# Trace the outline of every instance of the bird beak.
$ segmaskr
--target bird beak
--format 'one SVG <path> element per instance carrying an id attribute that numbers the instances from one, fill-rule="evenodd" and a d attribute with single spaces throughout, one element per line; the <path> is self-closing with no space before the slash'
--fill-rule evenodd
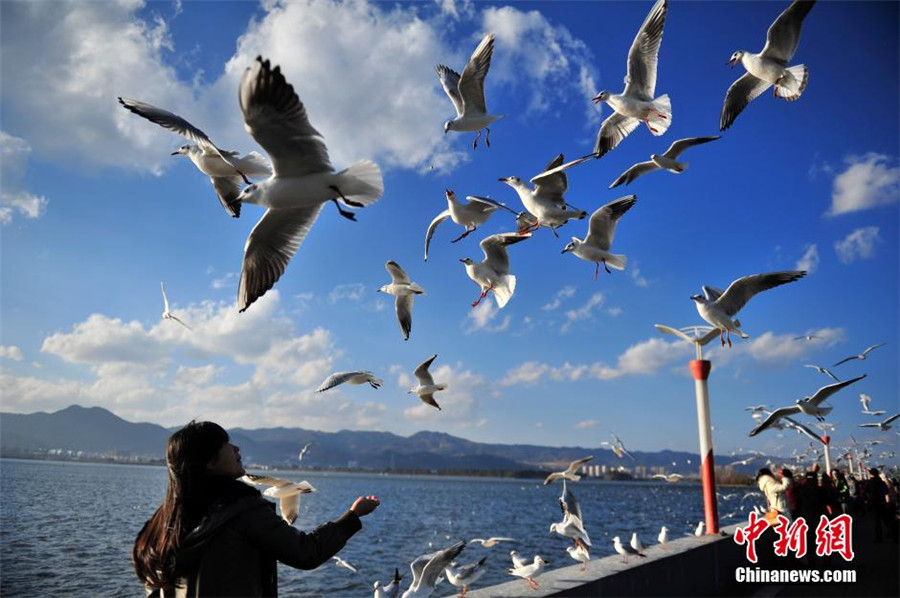
<path id="1" fill-rule="evenodd" d="M 508 177 L 504 178 L 499 178 L 498 181 L 502 182 L 506 182 L 508 181 Z"/>
<path id="2" fill-rule="evenodd" d="M 599 93 L 598 95 L 593 98 L 592 97 L 592 102 L 596 104 L 600 103 L 604 100 L 601 99 L 601 97 Z"/>
<path id="3" fill-rule="evenodd" d="M 461 259 L 459 260 L 461 263 L 465 263 L 465 259 Z"/>
<path id="4" fill-rule="evenodd" d="M 174 156 L 179 155 L 181 153 L 179 149 L 178 151 L 173 152 L 169 155 Z"/>
<path id="5" fill-rule="evenodd" d="M 568 246 L 562 249 L 561 254 L 564 254 L 568 252 Z"/>
<path id="6" fill-rule="evenodd" d="M 732 68 L 737 64 L 738 60 L 739 59 L 733 58 L 735 59 L 729 59 L 729 60 L 726 64 L 732 67 Z"/>

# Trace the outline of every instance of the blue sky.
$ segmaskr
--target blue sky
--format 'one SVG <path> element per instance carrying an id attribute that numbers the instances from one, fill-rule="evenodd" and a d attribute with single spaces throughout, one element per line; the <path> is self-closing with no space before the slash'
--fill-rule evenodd
<path id="1" fill-rule="evenodd" d="M 703 323 L 689 298 L 704 284 L 723 287 L 742 275 L 806 267 L 806 279 L 756 296 L 739 315 L 750 338 L 726 352 L 710 344 L 712 417 L 717 454 L 738 448 L 788 452 L 807 443 L 798 436 L 771 431 L 749 440 L 752 422 L 745 405 L 788 405 L 830 381 L 802 364 L 829 365 L 874 343 L 887 342 L 867 359 L 836 367 L 838 376 L 869 375 L 832 399 L 836 441 L 881 438 L 896 450 L 898 437 L 856 427 L 875 418 L 860 413 L 859 392 L 872 396 L 872 408 L 898 411 L 898 221 L 900 121 L 897 2 L 818 2 L 807 18 L 794 64 L 808 64 L 811 82 L 801 98 L 791 104 L 764 94 L 750 105 L 720 140 L 684 154 L 692 166 L 682 175 L 654 172 L 623 188 L 606 189 L 623 170 L 683 137 L 715 135 L 726 90 L 744 70 L 725 65 L 734 50 L 760 51 L 768 28 L 787 2 L 671 2 L 660 53 L 657 92 L 672 97 L 673 126 L 659 139 L 641 127 L 605 157 L 570 170 L 568 201 L 588 212 L 619 196 L 636 192 L 639 202 L 620 222 L 613 250 L 629 256 L 627 269 L 592 280 L 593 265 L 559 253 L 571 236 L 584 236 L 586 222 L 568 223 L 558 240 L 546 229 L 510 250 L 517 291 L 503 311 L 490 299 L 474 311 L 469 305 L 479 294 L 458 259 L 481 258 L 479 239 L 515 226 L 501 214 L 455 246 L 453 224 L 438 227 L 427 264 L 421 259 L 426 226 L 445 207 L 444 190 L 491 196 L 519 209 L 519 199 L 498 177 L 531 177 L 560 151 L 570 158 L 590 152 L 607 107 L 589 102 L 600 89 L 621 92 L 626 54 L 651 2 L 404 3 L 268 2 L 126 2 L 2 3 L 2 286 L 0 356 L 4 412 L 54 410 L 75 403 L 103 406 L 130 420 L 179 425 L 196 416 L 231 426 L 378 429 L 404 434 L 433 429 L 480 441 L 596 446 L 616 432 L 632 450 L 698 449 L 695 404 L 687 363 L 693 349 L 653 330 L 655 322 L 679 327 Z M 136 98 L 176 112 L 202 129 L 222 148 L 258 149 L 243 129 L 236 97 L 240 75 L 258 53 L 279 64 L 323 135 L 336 168 L 370 157 L 384 170 L 385 196 L 350 223 L 328 205 L 276 287 L 241 315 L 234 303 L 244 242 L 262 210 L 249 204 L 237 221 L 225 216 L 207 180 L 185 158 L 169 156 L 184 140 L 120 108 L 116 96 Z M 492 147 L 471 150 L 472 134 L 442 133 L 452 109 L 432 69 L 440 62 L 459 70 L 486 31 L 497 35 L 487 86 L 488 109 L 509 116 L 492 127 Z M 389 280 L 383 263 L 395 259 L 428 293 L 416 299 L 411 339 L 403 343 L 390 299 L 374 291 Z M 406 394 L 414 367 L 434 352 L 434 377 L 449 384 L 437 413 Z M 343 387 L 321 395 L 312 392 L 330 372 L 369 368 L 385 379 L 383 388 Z M 160 281 L 165 280 L 174 312 L 194 327 L 194 333 L 161 319 Z M 808 332 L 823 338 L 809 342 L 792 339 Z"/>

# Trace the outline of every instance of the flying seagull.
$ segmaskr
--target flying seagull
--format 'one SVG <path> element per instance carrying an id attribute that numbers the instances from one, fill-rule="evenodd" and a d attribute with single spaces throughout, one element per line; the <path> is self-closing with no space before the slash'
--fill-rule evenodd
<path id="1" fill-rule="evenodd" d="M 805 89 L 808 82 L 808 68 L 804 65 L 788 66 L 798 47 L 803 20 L 816 2 L 807 0 L 795 0 L 774 22 L 768 30 L 766 44 L 760 53 L 755 54 L 742 50 L 734 52 L 728 63 L 733 66 L 740 62 L 747 72 L 730 86 L 727 92 L 720 119 L 720 129 L 723 131 L 729 128 L 740 113 L 746 108 L 749 103 L 774 84 L 774 95 L 789 101 L 797 100 Z"/>
<path id="2" fill-rule="evenodd" d="M 311 441 L 310 443 L 306 443 L 298 455 L 298 461 L 302 461 L 311 446 Z"/>
<path id="3" fill-rule="evenodd" d="M 219 149 L 206 134 L 181 117 L 170 112 L 136 100 L 119 97 L 118 102 L 130 111 L 196 143 L 184 145 L 170 155 L 186 155 L 199 170 L 208 176 L 224 209 L 233 217 L 239 217 L 241 204 L 237 199 L 240 193 L 242 182 L 250 183 L 246 176 L 267 176 L 271 174 L 271 168 L 263 156 L 254 151 L 240 157 L 238 152 Z"/>
<path id="4" fill-rule="evenodd" d="M 486 129 L 485 144 L 490 147 L 489 136 L 490 132 L 489 125 L 506 115 L 489 115 L 487 111 L 484 94 L 484 81 L 489 69 L 494 45 L 494 35 L 489 33 L 483 37 L 463 71 L 462 75 L 440 63 L 436 68 L 441 85 L 456 109 L 457 117 L 444 123 L 444 133 L 451 131 L 467 132 L 478 131 L 477 135 L 473 142 L 473 149 L 477 148 L 477 142 L 481 135 L 481 129 Z"/>
<path id="5" fill-rule="evenodd" d="M 809 334 L 801 336 L 795 337 L 794 336 L 793 340 L 803 340 L 810 341 L 820 339 L 821 337 Z"/>
<path id="6" fill-rule="evenodd" d="M 734 331 L 743 338 L 750 338 L 740 328 L 740 321 L 733 318 L 753 296 L 760 292 L 781 285 L 798 280 L 806 275 L 806 271 L 782 271 L 776 272 L 752 275 L 743 277 L 732 282 L 724 292 L 717 288 L 703 285 L 702 289 L 704 294 L 691 296 L 701 317 L 720 331 L 719 337 L 724 347 L 725 341 L 725 334 L 727 333 L 729 347 L 731 347 L 730 332 Z"/>
<path id="7" fill-rule="evenodd" d="M 867 359 L 868 353 L 886 344 L 884 343 L 880 343 L 866 348 L 860 355 L 853 355 L 842 360 L 833 365 L 832 367 L 835 367 L 849 361 L 856 359 L 863 360 Z"/>
<path id="8" fill-rule="evenodd" d="M 349 570 L 354 573 L 358 572 L 357 568 L 345 560 L 335 555 L 330 558 L 335 561 L 336 566 L 345 568 Z"/>
<path id="9" fill-rule="evenodd" d="M 766 419 L 749 433 L 751 437 L 758 434 L 783 417 L 801 413 L 815 417 L 821 421 L 831 410 L 831 407 L 820 407 L 821 403 L 843 388 L 866 377 L 865 375 L 819 388 L 812 396 L 797 400 L 795 405 L 781 407 L 770 413 Z"/>
<path id="10" fill-rule="evenodd" d="M 382 197 L 383 185 L 380 168 L 371 160 L 363 160 L 338 173 L 333 170 L 322 136 L 310 123 L 305 109 L 292 85 L 288 84 L 278 66 L 272 67 L 269 61 L 258 58 L 245 72 L 239 88 L 239 98 L 246 129 L 266 151 L 273 163 L 274 174 L 266 180 L 246 186 L 236 201 L 252 203 L 266 208 L 266 212 L 251 232 L 246 244 L 237 301 L 239 311 L 244 311 L 274 285 L 314 224 L 325 202 L 333 201 L 342 216 L 355 221 L 355 214 L 341 208 L 338 198 L 346 205 L 359 208 L 370 205 Z"/>
<path id="11" fill-rule="evenodd" d="M 576 482 L 582 477 L 577 473 L 580 466 L 588 462 L 593 459 L 593 456 L 589 456 L 571 462 L 568 466 L 566 470 L 559 472 L 554 472 L 548 475 L 543 484 L 547 485 L 558 479 L 564 479 Z"/>
<path id="12" fill-rule="evenodd" d="M 440 410 L 442 409 L 434 399 L 434 393 L 438 391 L 442 391 L 447 388 L 447 384 L 441 383 L 436 384 L 429 370 L 430 366 L 437 356 L 435 353 L 417 367 L 414 374 L 418 382 L 418 385 L 409 390 L 407 394 L 417 394 L 423 403 L 430 405 Z"/>
<path id="13" fill-rule="evenodd" d="M 487 237 L 480 242 L 480 246 L 485 257 L 481 262 L 477 263 L 469 257 L 459 260 L 464 264 L 468 277 L 479 285 L 481 293 L 478 299 L 472 303 L 472 307 L 477 306 L 486 296 L 488 292 L 493 291 L 495 299 L 499 308 L 503 308 L 511 298 L 516 288 L 516 276 L 509 274 L 509 259 L 507 247 L 531 237 L 531 234 L 499 233 Z"/>
<path id="14" fill-rule="evenodd" d="M 883 431 L 887 431 L 891 428 L 891 424 L 900 417 L 900 413 L 891 416 L 881 422 L 875 423 L 869 423 L 859 424 L 859 427 L 876 427 Z"/>
<path id="15" fill-rule="evenodd" d="M 571 236 L 571 242 L 564 247 L 561 253 L 570 252 L 580 259 L 595 263 L 595 270 L 594 279 L 597 279 L 601 262 L 607 273 L 611 273 L 610 266 L 619 270 L 624 270 L 627 260 L 626 255 L 610 253 L 611 245 L 613 241 L 619 219 L 637 202 L 637 195 L 630 195 L 616 199 L 597 209 L 590 217 L 588 232 L 583 240 Z"/>
<path id="16" fill-rule="evenodd" d="M 863 406 L 862 413 L 869 415 L 878 416 L 883 415 L 887 412 L 884 410 L 878 410 L 872 411 L 869 406 L 871 401 L 871 397 L 865 393 L 860 393 L 860 400 Z"/>
<path id="17" fill-rule="evenodd" d="M 500 208 L 516 215 L 516 212 L 502 203 L 486 197 L 474 196 L 467 196 L 468 204 L 457 201 L 455 193 L 448 188 L 445 193 L 449 209 L 443 211 L 434 218 L 427 229 L 425 241 L 425 261 L 427 261 L 430 243 L 437 226 L 449 218 L 455 223 L 465 227 L 465 231 L 450 243 L 455 243 L 463 239 L 487 221 L 492 214 Z"/>
<path id="18" fill-rule="evenodd" d="M 685 138 L 673 142 L 663 154 L 651 154 L 650 161 L 642 162 L 633 165 L 615 180 L 609 187 L 611 189 L 623 184 L 629 184 L 642 175 L 661 169 L 678 174 L 682 173 L 689 166 L 689 162 L 678 162 L 677 158 L 688 148 L 714 141 L 720 138 L 719 136 Z"/>
<path id="19" fill-rule="evenodd" d="M 247 483 L 268 487 L 263 491 L 264 495 L 273 498 L 278 498 L 282 517 L 290 526 L 294 523 L 299 515 L 300 495 L 317 491 L 314 487 L 306 481 L 296 482 L 275 477 L 246 474 L 241 479 Z"/>
<path id="20" fill-rule="evenodd" d="M 805 364 L 804 367 L 815 369 L 819 372 L 828 376 L 835 380 L 835 381 L 840 382 L 840 379 L 835 376 L 831 371 L 826 368 L 812 364 Z"/>
<path id="21" fill-rule="evenodd" d="M 564 199 L 564 195 L 568 188 L 568 180 L 565 169 L 582 162 L 584 157 L 563 164 L 564 154 L 559 154 L 550 161 L 542 172 L 530 179 L 533 188 L 516 176 L 503 177 L 498 180 L 507 184 L 515 190 L 525 209 L 526 214 L 521 214 L 517 222 L 521 234 L 537 229 L 542 226 L 550 228 L 556 236 L 556 229 L 572 219 L 584 219 L 588 212 L 571 207 Z"/>
<path id="22" fill-rule="evenodd" d="M 411 586 L 402 594 L 402 598 L 427 598 L 433 591 L 439 575 L 459 554 L 464 548 L 466 544 L 463 540 L 445 549 L 418 557 L 409 565 L 413 575 Z"/>
<path id="23" fill-rule="evenodd" d="M 320 385 L 315 392 L 323 392 L 345 383 L 357 385 L 359 384 L 368 383 L 372 388 L 376 389 L 380 387 L 383 381 L 375 376 L 371 371 L 348 371 L 346 372 L 336 372 L 332 374 L 324 381 Z"/>
<path id="24" fill-rule="evenodd" d="M 177 322 L 181 324 L 190 331 L 192 328 L 180 319 L 175 316 L 171 314 L 168 300 L 164 283 L 161 281 L 161 289 L 164 302 L 164 310 L 162 314 L 162 318 L 168 320 L 172 320 Z"/>
<path id="25" fill-rule="evenodd" d="M 395 295 L 395 312 L 404 340 L 408 340 L 411 331 L 413 299 L 415 295 L 425 293 L 424 289 L 416 283 L 410 281 L 409 276 L 397 262 L 391 260 L 384 264 L 392 279 L 391 284 L 383 285 L 377 291 Z"/>
<path id="26" fill-rule="evenodd" d="M 576 545 L 590 547 L 591 541 L 584 527 L 580 505 L 574 495 L 564 482 L 563 488 L 563 492 L 559 499 L 561 509 L 563 513 L 563 518 L 561 522 L 555 522 L 550 525 L 549 532 L 551 534 L 555 532 L 563 536 L 573 539 Z"/>
<path id="27" fill-rule="evenodd" d="M 513 538 L 507 537 L 491 537 L 487 539 L 477 538 L 470 539 L 468 544 L 481 544 L 485 548 L 491 548 L 495 546 L 500 542 L 504 541 L 508 541 L 512 542 L 517 541 Z"/>
<path id="28" fill-rule="evenodd" d="M 594 103 L 606 102 L 615 111 L 602 124 L 595 143 L 594 153 L 598 159 L 614 148 L 643 121 L 654 136 L 662 135 L 670 126 L 672 118 L 671 104 L 667 94 L 654 99 L 656 84 L 658 55 L 668 6 L 667 0 L 657 0 L 641 26 L 629 50 L 625 88 L 622 94 L 612 94 L 608 91 L 602 91 L 593 98 Z"/>

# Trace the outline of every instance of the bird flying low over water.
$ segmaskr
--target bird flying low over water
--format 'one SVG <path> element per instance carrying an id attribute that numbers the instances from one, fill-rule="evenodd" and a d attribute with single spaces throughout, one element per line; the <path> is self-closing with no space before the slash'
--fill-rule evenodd
<path id="1" fill-rule="evenodd" d="M 678 162 L 677 158 L 688 148 L 714 141 L 720 138 L 720 136 L 707 136 L 681 139 L 673 142 L 663 154 L 651 154 L 650 161 L 642 162 L 633 165 L 615 180 L 609 187 L 611 189 L 623 184 L 629 184 L 642 175 L 661 169 L 677 174 L 681 173 L 689 167 L 689 162 Z"/>
<path id="2" fill-rule="evenodd" d="M 580 466 L 588 462 L 594 458 L 593 456 L 589 456 L 571 462 L 565 471 L 558 472 L 554 472 L 548 475 L 543 484 L 547 485 L 558 479 L 570 480 L 576 482 L 581 479 L 581 476 L 577 473 Z"/>
<path id="3" fill-rule="evenodd" d="M 477 148 L 477 142 L 481 135 L 481 129 L 486 129 L 485 144 L 490 147 L 489 137 L 490 133 L 489 125 L 506 115 L 488 115 L 484 94 L 484 82 L 490 66 L 494 44 L 494 35 L 489 33 L 484 36 L 472 55 L 461 75 L 444 65 L 437 65 L 436 70 L 442 86 L 456 109 L 457 117 L 444 123 L 444 133 L 451 131 L 467 132 L 478 131 L 477 135 L 473 142 L 473 149 Z"/>
<path id="4" fill-rule="evenodd" d="M 290 526 L 294 523 L 299 515 L 300 495 L 317 491 L 314 487 L 306 481 L 296 482 L 280 478 L 250 474 L 245 474 L 241 479 L 245 482 L 260 486 L 268 486 L 262 493 L 266 496 L 273 498 L 278 498 L 282 517 Z"/>
<path id="5" fill-rule="evenodd" d="M 320 385 L 315 392 L 323 392 L 342 384 L 346 383 L 355 385 L 367 383 L 373 388 L 376 389 L 382 385 L 383 381 L 375 376 L 371 371 L 348 371 L 346 372 L 337 372 L 332 374 L 324 381 Z"/>
<path id="6" fill-rule="evenodd" d="M 488 292 L 493 291 L 495 299 L 499 308 L 503 308 L 511 298 L 516 288 L 516 276 L 509 274 L 509 258 L 507 247 L 531 237 L 531 234 L 499 233 L 487 237 L 481 241 L 480 246 L 484 255 L 484 259 L 478 263 L 468 257 L 459 260 L 464 264 L 468 277 L 479 285 L 481 293 L 478 299 L 472 303 L 472 307 L 476 307 L 486 296 Z"/>
<path id="7" fill-rule="evenodd" d="M 867 348 L 860 354 L 850 356 L 836 363 L 831 367 L 835 367 L 844 363 L 855 359 L 862 360 L 866 360 L 868 353 L 884 345 L 886 343 L 881 343 L 874 345 Z"/>
<path id="8" fill-rule="evenodd" d="M 481 544 L 485 548 L 491 548 L 495 546 L 500 542 L 505 541 L 513 542 L 517 541 L 513 538 L 507 537 L 491 537 L 487 539 L 477 538 L 470 539 L 468 544 Z"/>
<path id="9" fill-rule="evenodd" d="M 418 382 L 418 385 L 409 390 L 407 394 L 417 394 L 422 402 L 441 410 L 441 408 L 435 400 L 434 395 L 435 392 L 442 391 L 447 388 L 447 384 L 435 382 L 429 370 L 430 366 L 437 356 L 435 353 L 417 367 L 414 374 Z"/>
<path id="10" fill-rule="evenodd" d="M 450 242 L 454 243 L 460 241 L 487 221 L 490 216 L 497 210 L 502 209 L 516 215 L 516 212 L 502 203 L 486 197 L 474 196 L 467 196 L 468 204 L 457 201 L 455 193 L 451 190 L 447 189 L 445 193 L 449 209 L 443 211 L 434 218 L 427 229 L 425 241 L 425 261 L 427 261 L 430 243 L 437 226 L 449 218 L 455 223 L 465 227 L 465 232 Z"/>
<path id="11" fill-rule="evenodd" d="M 330 558 L 335 561 L 335 565 L 338 567 L 342 567 L 347 569 L 354 573 L 358 572 L 357 568 L 345 560 L 335 555 Z"/>
<path id="12" fill-rule="evenodd" d="M 333 201 L 341 215 L 355 221 L 353 213 L 342 208 L 338 200 L 349 206 L 359 208 L 372 204 L 382 197 L 383 185 L 380 168 L 371 160 L 363 160 L 338 173 L 333 170 L 322 136 L 310 123 L 305 109 L 293 87 L 285 79 L 278 66 L 272 67 L 269 61 L 259 57 L 247 68 L 240 83 L 239 98 L 246 129 L 267 152 L 273 164 L 274 174 L 266 180 L 245 187 L 236 200 L 266 207 L 266 212 L 251 232 L 246 244 L 237 301 L 239 311 L 244 311 L 275 284 L 313 226 L 325 202 Z"/>
<path id="13" fill-rule="evenodd" d="M 820 407 L 821 403 L 843 388 L 866 377 L 865 375 L 819 388 L 812 396 L 797 400 L 795 405 L 782 407 L 770 413 L 764 421 L 750 432 L 749 436 L 755 436 L 769 427 L 783 417 L 801 413 L 815 417 L 821 421 L 831 410 L 831 407 Z"/>
<path id="14" fill-rule="evenodd" d="M 408 275 L 397 262 L 390 260 L 384 265 L 392 278 L 392 282 L 379 288 L 379 292 L 395 295 L 395 312 L 404 340 L 408 340 L 411 330 L 413 301 L 415 295 L 425 293 L 424 289 L 416 283 L 411 281 Z"/>
<path id="15" fill-rule="evenodd" d="M 791 282 L 798 280 L 806 275 L 806 271 L 782 271 L 776 272 L 752 275 L 743 277 L 732 282 L 724 292 L 718 288 L 702 285 L 703 295 L 695 295 L 691 296 L 701 317 L 719 330 L 720 339 L 724 347 L 726 332 L 729 347 L 731 347 L 730 332 L 733 331 L 743 338 L 750 338 L 740 328 L 740 321 L 733 318 L 753 296 L 762 291 Z"/>
<path id="16" fill-rule="evenodd" d="M 627 260 L 626 255 L 610 253 L 611 245 L 615 236 L 618 221 L 637 201 L 637 195 L 629 195 L 612 201 L 598 209 L 592 214 L 589 223 L 588 233 L 583 240 L 573 236 L 570 243 L 560 253 L 570 252 L 581 259 L 586 261 L 595 263 L 595 270 L 594 279 L 597 279 L 601 262 L 607 273 L 611 273 L 609 266 L 619 270 L 624 270 Z"/>
<path id="17" fill-rule="evenodd" d="M 170 155 L 186 155 L 199 170 L 208 176 L 224 209 L 233 217 L 239 217 L 241 204 L 237 199 L 241 191 L 241 182 L 250 183 L 248 176 L 270 176 L 271 168 L 265 158 L 256 152 L 251 152 L 241 157 L 238 152 L 221 150 L 212 142 L 206 134 L 181 117 L 170 112 L 136 100 L 119 97 L 118 102 L 128 110 L 167 129 L 194 141 L 196 145 L 184 145 Z"/>
<path id="18" fill-rule="evenodd" d="M 302 461 L 303 460 L 312 444 L 311 441 L 310 443 L 306 443 L 299 453 L 298 456 L 298 461 Z"/>

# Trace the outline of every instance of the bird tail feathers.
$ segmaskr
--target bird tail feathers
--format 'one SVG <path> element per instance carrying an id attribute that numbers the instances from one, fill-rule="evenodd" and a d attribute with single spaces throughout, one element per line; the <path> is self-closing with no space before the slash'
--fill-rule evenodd
<path id="1" fill-rule="evenodd" d="M 384 189 L 381 171 L 377 164 L 369 160 L 363 160 L 356 163 L 339 173 L 345 179 L 340 184 L 340 190 L 348 200 L 354 201 L 367 206 L 372 204 L 382 197 Z"/>
<path id="2" fill-rule="evenodd" d="M 671 124 L 672 118 L 672 110 L 669 95 L 665 94 L 653 101 L 653 109 L 655 113 L 649 115 L 648 120 L 653 121 L 655 130 L 654 135 L 658 136 L 664 134 Z"/>
<path id="3" fill-rule="evenodd" d="M 740 328 L 741 324 L 739 320 L 735 319 L 733 322 L 733 327 L 730 331 L 734 332 L 744 339 L 750 338 L 750 336 L 743 332 Z"/>
<path id="4" fill-rule="evenodd" d="M 775 95 L 789 101 L 798 100 L 808 84 L 808 68 L 803 64 L 786 69 L 785 75 L 776 86 L 775 91 Z"/>
<path id="5" fill-rule="evenodd" d="M 248 169 L 244 165 L 244 169 L 249 171 L 243 173 L 249 175 L 267 175 L 272 173 L 272 168 L 268 160 L 258 152 L 254 151 L 250 151 L 243 159 L 243 163 L 250 165 L 252 169 Z"/>
<path id="6" fill-rule="evenodd" d="M 495 298 L 499 308 L 503 308 L 511 298 L 515 290 L 516 284 L 516 277 L 512 275 L 506 275 L 502 285 L 498 285 L 493 288 Z"/>
<path id="7" fill-rule="evenodd" d="M 619 270 L 624 270 L 627 262 L 627 256 L 622 254 L 610 254 L 610 256 L 605 259 L 605 263 L 610 267 Z"/>

